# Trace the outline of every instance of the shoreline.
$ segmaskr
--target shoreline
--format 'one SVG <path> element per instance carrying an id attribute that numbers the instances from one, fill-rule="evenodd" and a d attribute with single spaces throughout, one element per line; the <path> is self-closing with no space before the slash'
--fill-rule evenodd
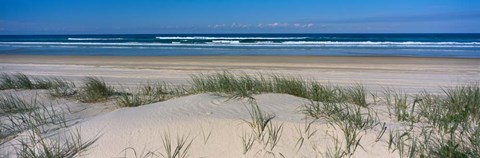
<path id="1" fill-rule="evenodd" d="M 27 61 L 29 62 L 40 63 L 59 62 L 59 60 L 72 59 L 85 59 L 97 61 L 102 60 L 109 61 L 124 62 L 127 60 L 139 60 L 146 59 L 150 61 L 155 60 L 160 60 L 158 61 L 167 60 L 190 61 L 196 61 L 213 60 L 211 59 L 231 61 L 240 60 L 250 60 L 241 62 L 250 62 L 252 60 L 257 62 L 261 61 L 280 62 L 293 62 L 288 59 L 301 59 L 302 63 L 315 61 L 328 62 L 327 63 L 357 60 L 356 62 L 365 62 L 365 58 L 376 61 L 389 60 L 394 63 L 404 63 L 408 61 L 407 63 L 422 61 L 429 62 L 436 60 L 436 62 L 445 61 L 457 61 L 476 62 L 480 62 L 480 58 L 469 58 L 435 57 L 388 56 L 72 56 L 64 55 L 66 56 L 48 55 L 0 55 L 0 62 L 5 63 L 19 63 Z M 32 59 L 36 60 L 38 61 L 28 61 Z M 72 63 L 76 61 L 68 61 Z M 365 63 L 372 63 L 369 61 Z"/>

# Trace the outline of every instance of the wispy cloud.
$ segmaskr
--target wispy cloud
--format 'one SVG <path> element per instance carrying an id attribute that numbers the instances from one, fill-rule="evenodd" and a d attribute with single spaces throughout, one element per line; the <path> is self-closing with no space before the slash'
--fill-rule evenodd
<path id="1" fill-rule="evenodd" d="M 468 20 L 480 20 L 480 12 L 452 12 L 450 13 L 433 13 L 423 14 L 401 15 L 389 15 L 377 16 L 359 17 L 339 19 L 315 18 L 301 20 L 301 22 L 314 23 L 329 23 L 333 24 L 350 23 L 384 23 L 407 22 L 424 22 L 429 21 L 427 22 L 438 21 L 445 21 Z"/>
<path id="2" fill-rule="evenodd" d="M 208 28 L 223 28 L 227 26 L 224 24 L 216 24 L 214 25 L 208 25 Z"/>
<path id="3" fill-rule="evenodd" d="M 315 24 L 309 23 L 303 24 L 305 23 L 292 23 L 294 24 L 288 23 L 275 22 L 273 23 L 267 23 L 249 24 L 234 23 L 230 24 L 220 24 L 208 25 L 208 28 L 220 29 L 221 28 L 273 28 L 271 29 L 278 28 L 311 28 L 315 26 Z"/>

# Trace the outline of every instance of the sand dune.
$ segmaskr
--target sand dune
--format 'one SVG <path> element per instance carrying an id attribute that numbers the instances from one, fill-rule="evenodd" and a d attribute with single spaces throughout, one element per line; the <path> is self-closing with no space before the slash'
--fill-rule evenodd
<path id="1" fill-rule="evenodd" d="M 242 139 L 251 136 L 254 132 L 247 122 L 251 121 L 251 102 L 247 99 L 231 98 L 212 93 L 204 93 L 178 97 L 164 101 L 137 107 L 121 108 L 115 105 L 112 100 L 96 103 L 81 103 L 73 98 L 48 98 L 46 90 L 1 90 L 2 94 L 13 93 L 21 95 L 27 99 L 36 98 L 41 102 L 50 103 L 56 109 L 67 109 L 68 128 L 56 129 L 46 135 L 49 140 L 65 139 L 52 135 L 67 133 L 78 129 L 83 139 L 101 137 L 81 157 L 140 157 L 150 152 L 160 155 L 165 153 L 165 136 L 170 136 L 173 144 L 177 143 L 177 138 L 184 138 L 187 144 L 192 141 L 187 157 L 323 157 L 337 146 L 343 143 L 344 133 L 340 128 L 324 119 L 315 120 L 310 129 L 305 129 L 312 120 L 300 111 L 301 106 L 311 102 L 307 99 L 285 94 L 261 94 L 253 95 L 256 104 L 264 113 L 275 115 L 272 121 L 274 127 L 281 128 L 277 145 L 273 146 L 258 138 L 250 149 L 245 153 Z M 435 92 L 441 91 L 440 87 L 451 87 L 470 81 L 478 81 L 480 77 L 480 65 L 478 59 L 393 58 L 309 57 L 276 57 L 272 59 L 265 57 L 217 57 L 188 57 L 184 58 L 166 57 L 153 58 L 137 57 L 130 58 L 60 57 L 4 56 L 0 59 L 0 72 L 9 73 L 19 72 L 38 77 L 63 77 L 79 84 L 85 76 L 100 76 L 119 90 L 133 90 L 136 86 L 150 82 L 167 82 L 176 85 L 189 84 L 190 75 L 202 73 L 208 74 L 228 70 L 233 73 L 244 73 L 248 74 L 267 73 L 283 74 L 342 86 L 348 86 L 358 82 L 365 84 L 371 94 L 377 94 L 384 87 L 392 87 L 404 89 L 408 93 L 415 94 L 424 89 Z M 382 127 L 376 126 L 359 134 L 361 145 L 352 156 L 357 157 L 399 157 L 398 151 L 389 150 L 386 136 L 377 139 Z M 368 108 L 361 108 L 362 112 L 372 110 L 389 129 L 401 129 L 406 127 L 405 123 L 392 120 L 384 102 Z M 28 136 L 28 132 L 24 132 L 0 145 L 0 151 L 7 156 L 15 155 L 14 148 L 23 137 Z M 366 102 L 371 103 L 377 102 L 369 95 Z M 299 144 L 301 137 L 303 141 Z"/>
<path id="2" fill-rule="evenodd" d="M 269 157 L 282 155 L 286 157 L 320 157 L 322 152 L 329 147 L 334 147 L 329 137 L 324 133 L 338 134 L 338 131 L 321 120 L 311 130 L 318 130 L 318 134 L 306 141 L 297 153 L 296 143 L 301 135 L 296 129 L 306 125 L 305 115 L 299 112 L 299 107 L 308 101 L 305 99 L 283 94 L 264 94 L 255 96 L 258 105 L 265 113 L 275 114 L 274 124 L 283 124 L 283 131 L 278 145 L 271 151 L 262 145 L 257 144 L 244 156 L 241 141 L 242 132 L 251 132 L 245 121 L 249 121 L 249 103 L 245 100 L 228 100 L 228 98 L 216 96 L 211 94 L 198 94 L 134 108 L 124 108 L 96 117 L 71 128 L 81 128 L 84 135 L 89 136 L 101 133 L 101 137 L 94 147 L 87 153 L 86 157 L 121 157 L 125 154 L 129 157 L 133 157 L 133 152 L 129 150 L 122 152 L 125 148 L 134 148 L 137 152 L 156 151 L 162 154 L 162 138 L 166 133 L 173 137 L 180 136 L 187 136 L 193 141 L 190 152 L 190 157 Z M 357 152 L 358 156 L 381 157 L 390 156 L 387 150 L 378 150 L 378 147 L 386 147 L 381 142 L 377 145 L 365 146 L 365 151 Z M 374 143 L 374 134 L 367 136 L 364 142 Z"/>

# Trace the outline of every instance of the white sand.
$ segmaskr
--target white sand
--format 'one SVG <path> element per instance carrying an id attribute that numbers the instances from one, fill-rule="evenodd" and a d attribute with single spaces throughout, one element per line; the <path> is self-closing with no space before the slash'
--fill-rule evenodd
<path id="1" fill-rule="evenodd" d="M 81 128 L 85 138 L 100 134 L 102 135 L 95 147 L 88 151 L 86 157 L 121 157 L 125 154 L 129 157 L 134 157 L 132 151 L 120 152 L 127 148 L 135 148 L 137 153 L 152 151 L 163 153 L 162 137 L 167 133 L 175 139 L 179 136 L 187 136 L 193 140 L 190 152 L 190 157 L 269 157 L 282 155 L 286 157 L 321 157 L 326 148 L 333 148 L 331 135 L 342 138 L 342 133 L 328 125 L 325 121 L 319 120 L 311 129 L 317 131 L 314 136 L 306 140 L 298 152 L 295 145 L 300 137 L 307 134 L 298 132 L 297 128 L 304 129 L 306 120 L 304 115 L 299 112 L 299 107 L 309 101 L 305 99 L 283 94 L 264 94 L 255 96 L 258 105 L 265 113 L 276 114 L 273 123 L 277 125 L 283 124 L 284 129 L 280 137 L 280 141 L 273 151 L 264 148 L 263 144 L 257 144 L 245 155 L 243 155 L 241 137 L 243 132 L 252 133 L 245 121 L 250 121 L 250 116 L 248 112 L 249 105 L 246 100 L 233 100 L 209 94 L 201 94 L 169 100 L 164 102 L 147 105 L 135 108 L 124 108 L 99 116 L 77 125 L 71 128 Z M 372 131 L 365 135 L 362 141 L 365 151 L 359 148 L 354 157 L 391 157 L 397 154 L 390 155 L 384 142 L 375 143 L 376 132 Z M 211 131 L 211 137 L 207 138 Z"/>

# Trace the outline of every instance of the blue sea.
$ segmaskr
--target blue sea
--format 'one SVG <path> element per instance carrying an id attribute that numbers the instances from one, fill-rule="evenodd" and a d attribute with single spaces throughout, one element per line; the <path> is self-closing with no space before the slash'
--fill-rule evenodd
<path id="1" fill-rule="evenodd" d="M 480 58 L 480 34 L 136 34 L 132 35 L 122 34 L 113 34 L 111 35 L 0 35 L 0 54 L 21 55 L 44 55 L 107 56 L 207 56 L 212 55 L 235 56 L 249 55 L 258 56 L 272 55 L 287 56 L 399 56 L 432 57 L 475 58 Z"/>

